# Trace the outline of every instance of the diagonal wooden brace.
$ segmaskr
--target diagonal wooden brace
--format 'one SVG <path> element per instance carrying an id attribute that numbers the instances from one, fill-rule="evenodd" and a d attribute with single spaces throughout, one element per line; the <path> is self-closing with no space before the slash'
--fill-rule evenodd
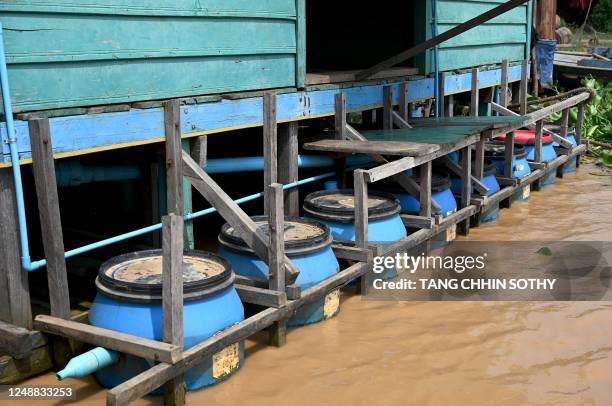
<path id="1" fill-rule="evenodd" d="M 440 157 L 443 162 L 452 172 L 458 176 L 462 176 L 462 170 L 460 165 L 455 162 L 447 156 Z M 471 175 L 471 180 L 475 189 L 477 190 L 480 195 L 486 196 L 489 190 L 480 180 L 473 175 Z"/>
<path id="2" fill-rule="evenodd" d="M 257 231 L 257 226 L 252 220 L 217 184 L 187 153 L 183 152 L 182 156 L 183 162 L 183 174 L 200 194 L 215 207 L 221 216 L 233 227 L 238 231 L 241 237 L 245 242 L 256 254 L 261 259 L 267 264 L 269 260 L 268 255 L 268 242 Z M 289 284 L 293 283 L 299 274 L 299 270 L 286 255 L 284 256 L 285 278 Z"/>

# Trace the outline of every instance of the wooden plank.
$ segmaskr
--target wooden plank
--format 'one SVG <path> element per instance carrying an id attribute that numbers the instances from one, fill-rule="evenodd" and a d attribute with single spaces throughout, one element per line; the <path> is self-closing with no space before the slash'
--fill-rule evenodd
<path id="1" fill-rule="evenodd" d="M 166 343 L 175 345 L 179 347 L 183 347 L 183 272 L 182 268 L 183 256 L 183 218 L 172 213 L 162 218 L 162 253 L 163 258 L 162 281 L 162 301 L 163 339 Z"/>
<path id="2" fill-rule="evenodd" d="M 411 128 L 413 127 L 396 112 L 394 111 L 393 110 L 391 114 L 392 118 L 392 124 L 399 128 Z"/>
<path id="3" fill-rule="evenodd" d="M 194 160 L 198 163 L 200 167 L 205 168 L 207 165 L 207 135 L 202 136 L 198 137 L 194 140 L 193 145 L 191 149 L 191 155 Z"/>
<path id="4" fill-rule="evenodd" d="M 419 156 L 428 154 L 434 152 L 439 149 L 439 145 L 399 141 L 365 141 L 343 140 L 335 140 L 327 139 L 303 144 L 304 149 L 332 152 L 373 154 L 400 156 Z"/>
<path id="5" fill-rule="evenodd" d="M 26 358 L 31 354 L 32 350 L 45 344 L 46 341 L 40 332 L 32 331 L 22 327 L 0 321 L 0 352 L 8 354 L 15 358 L 20 359 Z"/>
<path id="6" fill-rule="evenodd" d="M 334 117 L 335 131 L 334 139 L 339 140 L 345 140 L 346 138 L 347 119 L 346 102 L 346 97 L 345 93 L 341 92 L 334 95 L 334 111 L 335 113 Z M 346 188 L 346 157 L 337 157 L 334 161 L 337 183 L 339 188 Z"/>
<path id="7" fill-rule="evenodd" d="M 500 105 L 504 107 L 508 107 L 508 73 L 509 63 L 508 59 L 503 59 L 501 66 L 501 72 L 500 95 Z"/>
<path id="8" fill-rule="evenodd" d="M 519 113 L 523 115 L 527 114 L 528 78 L 528 66 L 529 60 L 525 58 L 522 62 L 521 67 L 520 93 L 520 103 L 519 101 L 520 106 Z"/>
<path id="9" fill-rule="evenodd" d="M 388 85 L 383 87 L 383 129 L 393 129 L 393 102 L 392 87 Z"/>
<path id="10" fill-rule="evenodd" d="M 472 182 L 475 178 L 479 182 L 483 179 L 484 175 L 484 168 L 485 146 L 486 138 L 485 134 L 482 134 L 480 140 L 476 143 L 473 173 L 472 178 Z M 484 190 L 477 188 L 477 191 L 485 196 Z M 477 187 L 476 184 L 475 182 L 474 186 Z"/>
<path id="11" fill-rule="evenodd" d="M 410 116 L 410 106 L 408 94 L 408 84 L 405 82 L 399 84 L 399 114 L 402 119 L 407 122 Z"/>
<path id="12" fill-rule="evenodd" d="M 471 70 L 471 87 L 470 110 L 470 115 L 475 117 L 479 115 L 478 113 L 479 107 L 479 69 L 476 67 Z"/>
<path id="13" fill-rule="evenodd" d="M 306 81 L 307 85 L 331 84 L 333 83 L 356 82 L 355 74 L 359 72 L 359 70 L 342 70 L 339 71 L 310 72 L 306 74 Z M 387 79 L 408 76 L 419 75 L 419 69 L 411 67 L 396 67 L 382 71 L 375 75 L 373 75 L 371 79 Z"/>
<path id="14" fill-rule="evenodd" d="M 543 120 L 538 120 L 536 123 L 535 137 L 534 154 L 534 160 L 537 164 L 542 162 L 542 139 L 544 124 Z"/>
<path id="15" fill-rule="evenodd" d="M 355 218 L 355 231 L 356 235 L 355 239 L 357 247 L 363 248 L 367 248 L 368 238 L 368 188 L 365 176 L 365 171 L 361 169 L 354 170 L 354 184 Z"/>
<path id="16" fill-rule="evenodd" d="M 335 243 L 332 246 L 334 254 L 337 258 L 342 259 L 354 261 L 365 262 L 371 261 L 372 257 L 372 250 L 367 249 Z"/>
<path id="17" fill-rule="evenodd" d="M 69 291 L 66 265 L 64 255 L 64 245 L 55 172 L 49 123 L 48 119 L 36 119 L 29 122 L 33 161 L 32 167 L 35 182 L 43 244 L 47 265 L 47 274 L 51 312 L 52 316 L 68 319 L 70 315 Z"/>
<path id="18" fill-rule="evenodd" d="M 298 125 L 296 121 L 279 125 L 278 138 L 278 181 L 284 185 L 298 181 Z M 292 216 L 299 216 L 300 207 L 299 204 L 299 188 L 292 188 L 285 191 L 284 204 L 285 214 Z"/>
<path id="19" fill-rule="evenodd" d="M 508 178 L 512 178 L 513 173 L 514 159 L 514 131 L 506 134 L 505 142 L 504 169 L 504 176 Z"/>
<path id="20" fill-rule="evenodd" d="M 0 169 L 0 270 L 0 290 L 5 293 L 0 296 L 0 319 L 21 327 L 32 328 L 32 315 L 30 301 L 29 285 L 27 271 L 21 268 L 19 235 L 17 217 L 14 182 L 12 169 Z"/>
<path id="21" fill-rule="evenodd" d="M 90 344 L 103 347 L 133 355 L 147 359 L 164 362 L 172 364 L 181 359 L 181 348 L 177 346 L 158 341 L 143 338 L 107 329 L 45 315 L 39 315 L 35 317 L 34 326 L 37 330 L 52 334 L 70 338 Z"/>
<path id="22" fill-rule="evenodd" d="M 560 129 L 560 135 L 563 139 L 567 137 L 568 130 L 569 116 L 569 108 L 565 108 L 562 112 L 561 124 Z"/>
<path id="23" fill-rule="evenodd" d="M 242 302 L 267 307 L 279 308 L 285 306 L 287 302 L 287 293 L 254 286 L 235 285 L 236 290 Z"/>
<path id="24" fill-rule="evenodd" d="M 263 145 L 264 167 L 264 188 L 272 184 L 277 182 L 278 177 L 277 160 L 278 147 L 277 128 L 277 116 L 276 118 L 277 102 L 276 93 L 272 92 L 265 92 L 263 98 L 263 115 L 264 119 L 263 132 Z M 264 213 L 268 213 L 270 208 L 270 203 L 267 195 L 264 195 Z"/>
<path id="25" fill-rule="evenodd" d="M 451 94 L 445 97 L 444 110 L 447 118 L 448 117 L 453 117 L 454 115 L 454 96 L 455 95 Z"/>
<path id="26" fill-rule="evenodd" d="M 379 63 L 370 68 L 364 70 L 356 75 L 357 80 L 366 79 L 379 72 L 394 66 L 424 51 L 442 43 L 468 30 L 494 18 L 528 1 L 529 0 L 510 0 L 490 10 L 454 27 L 447 31 L 398 54 Z"/>
<path id="27" fill-rule="evenodd" d="M 403 214 L 403 212 L 400 216 L 405 226 L 408 227 L 413 228 L 430 229 L 434 227 L 435 221 L 433 217 L 428 217 L 413 215 Z"/>
<path id="28" fill-rule="evenodd" d="M 461 208 L 465 208 L 470 206 L 471 198 L 472 185 L 471 178 L 471 147 L 466 147 L 462 149 L 461 154 L 462 175 L 461 178 L 462 185 L 461 192 Z M 469 218 L 462 222 L 460 228 L 463 235 L 469 235 L 469 229 L 470 223 Z"/>
<path id="29" fill-rule="evenodd" d="M 269 286 L 271 290 L 284 294 L 286 286 L 283 262 L 285 255 L 284 222 L 283 193 L 282 184 L 274 183 L 266 187 L 265 193 L 268 195 L 270 205 L 268 214 L 269 226 L 269 237 L 270 239 L 268 248 L 269 260 Z M 270 345 L 280 347 L 286 344 L 287 320 L 283 319 L 274 322 L 269 331 L 269 339 Z"/>
<path id="30" fill-rule="evenodd" d="M 582 102 L 578 104 L 577 115 L 575 131 L 575 140 L 578 146 L 580 146 L 582 141 L 582 137 L 584 118 L 584 103 Z M 580 164 L 580 155 L 578 155 L 576 161 L 577 168 Z"/>
<path id="31" fill-rule="evenodd" d="M 432 164 L 430 160 L 420 166 L 420 196 L 419 200 L 420 204 L 420 216 L 429 218 L 431 215 L 431 208 L 429 202 L 431 201 L 432 193 L 431 189 L 432 171 Z"/>
<path id="32" fill-rule="evenodd" d="M 306 22 L 306 0 L 296 0 L 295 4 L 296 8 L 296 27 L 295 31 L 296 43 L 296 74 L 295 72 L 296 80 L 296 86 L 300 89 L 305 87 L 307 83 L 306 62 L 307 57 L 306 36 L 307 25 Z M 266 6 L 262 5 L 260 6 L 264 7 Z"/>
<path id="33" fill-rule="evenodd" d="M 167 212 L 182 216 L 184 215 L 183 196 L 183 181 L 181 171 L 181 156 L 182 150 L 180 128 L 180 103 L 178 99 L 163 101 L 164 117 L 164 126 L 166 145 L 166 174 L 167 196 Z"/>
<path id="34" fill-rule="evenodd" d="M 411 157 L 405 157 L 397 160 L 391 161 L 387 163 L 364 171 L 364 178 L 368 183 L 372 183 L 392 176 L 405 171 L 410 168 L 414 167 L 414 159 Z"/>
<path id="35" fill-rule="evenodd" d="M 25 358 L 19 359 L 6 355 L 0 357 L 0 385 L 9 385 L 21 383 L 26 379 L 30 377 L 47 371 L 53 368 L 54 364 L 51 347 L 49 344 L 32 350 L 31 354 Z"/>
<path id="36" fill-rule="evenodd" d="M 189 155 L 183 152 L 183 166 L 184 174 L 203 197 L 216 208 L 221 216 L 233 227 L 237 230 L 240 236 L 250 248 L 254 250 L 258 257 L 267 263 L 268 257 L 267 242 L 263 240 L 261 236 L 257 231 L 257 227 L 250 217 L 219 187 L 209 175 L 205 173 Z M 292 283 L 297 278 L 299 271 L 286 255 L 284 260 L 285 264 L 286 280 Z"/>

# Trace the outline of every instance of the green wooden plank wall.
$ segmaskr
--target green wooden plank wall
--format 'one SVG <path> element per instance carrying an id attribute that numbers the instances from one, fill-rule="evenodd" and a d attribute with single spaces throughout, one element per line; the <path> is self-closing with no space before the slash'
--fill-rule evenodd
<path id="1" fill-rule="evenodd" d="M 531 0 L 524 5 L 520 6 L 441 44 L 438 49 L 440 71 L 445 71 L 487 64 L 498 63 L 503 59 L 514 61 L 525 59 L 528 55 L 531 29 Z M 497 6 L 506 0 L 437 0 L 438 35 L 464 22 Z M 432 18 L 432 0 L 421 0 L 415 6 L 415 37 L 417 43 L 432 37 L 432 28 L 430 22 Z M 415 64 L 426 73 L 431 73 L 435 71 L 433 49 L 415 58 Z"/>
<path id="2" fill-rule="evenodd" d="M 298 46 L 304 54 L 303 44 L 297 42 L 298 23 L 297 10 L 303 0 L 145 0 L 137 2 L 130 0 L 4 0 L 0 5 L 14 111 L 22 111 L 116 103 L 268 88 L 295 86 L 304 81 L 295 72 L 304 64 L 303 57 L 297 58 Z"/>

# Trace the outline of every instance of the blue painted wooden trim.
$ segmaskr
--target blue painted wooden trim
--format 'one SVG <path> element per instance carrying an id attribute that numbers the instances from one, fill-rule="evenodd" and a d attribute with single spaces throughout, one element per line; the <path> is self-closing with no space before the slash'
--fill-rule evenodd
<path id="1" fill-rule="evenodd" d="M 111 148 L 162 141 L 164 133 L 162 108 L 150 109 L 133 109 L 123 112 L 71 116 L 50 118 L 50 124 L 54 153 L 63 155 Z M 294 121 L 334 114 L 334 95 L 339 91 L 346 92 L 347 110 L 358 111 L 381 107 L 383 103 L 383 83 L 369 84 L 365 82 L 349 87 L 318 90 L 314 89 L 278 94 L 277 99 L 278 106 L 277 111 L 279 121 Z M 222 100 L 218 102 L 181 106 L 181 130 L 184 137 L 195 136 L 205 133 L 218 133 L 238 128 L 262 126 L 262 96 L 255 96 L 232 100 Z M 408 80 L 408 94 L 411 102 L 434 97 L 432 77 L 416 80 Z M 470 91 L 471 73 L 447 75 L 445 84 L 446 94 L 451 94 Z M 31 158 L 31 152 L 27 121 L 15 121 L 18 142 L 17 146 L 21 159 Z M 499 85 L 501 72 L 499 68 L 480 72 L 480 84 L 482 88 Z M 521 65 L 514 65 L 509 68 L 509 81 L 520 81 Z M 398 103 L 399 85 L 405 81 L 396 81 L 391 83 L 394 103 Z M 3 162 L 9 162 L 8 145 L 3 145 Z M 0 130 L 4 136 L 6 132 L 6 123 L 1 123 Z"/>

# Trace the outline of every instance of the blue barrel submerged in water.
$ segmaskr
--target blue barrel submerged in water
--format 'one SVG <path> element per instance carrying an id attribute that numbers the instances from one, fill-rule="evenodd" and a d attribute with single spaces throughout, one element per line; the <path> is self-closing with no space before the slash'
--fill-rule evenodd
<path id="1" fill-rule="evenodd" d="M 524 146 L 527 155 L 526 158 L 529 161 L 535 161 L 535 130 L 517 130 L 514 132 L 515 138 L 515 143 Z M 558 156 L 553 145 L 553 139 L 551 135 L 547 134 L 542 134 L 542 156 L 541 158 L 542 162 L 548 162 L 553 160 Z M 556 179 L 556 170 L 550 170 L 542 177 L 541 186 L 547 186 L 555 183 Z M 505 135 L 496 138 L 496 139 L 505 140 Z"/>
<path id="2" fill-rule="evenodd" d="M 495 167 L 498 176 L 503 176 L 504 172 L 504 165 L 505 161 L 504 157 L 505 153 L 505 143 L 501 141 L 489 141 L 485 143 L 485 158 L 491 160 Z M 514 144 L 513 164 L 512 169 L 513 169 L 512 178 L 522 178 L 531 173 L 531 170 L 528 162 L 526 158 L 527 154 L 524 146 L 516 144 Z M 525 185 L 520 192 L 511 198 L 516 201 L 526 201 L 529 199 L 530 191 L 530 185 Z"/>
<path id="3" fill-rule="evenodd" d="M 118 256 L 102 264 L 96 283 L 98 293 L 90 310 L 89 319 L 91 325 L 159 341 L 163 340 L 162 311 L 162 256 L 160 250 L 148 250 Z M 233 284 L 235 278 L 229 263 L 217 255 L 200 251 L 190 251 L 184 253 L 183 264 L 184 302 L 184 348 L 188 349 L 226 328 L 244 319 L 244 309 Z M 187 389 L 192 390 L 217 383 L 238 370 L 244 361 L 243 343 L 235 343 L 218 352 L 201 364 L 186 371 L 185 378 Z M 120 361 L 96 372 L 96 378 L 103 387 L 111 388 L 151 368 L 156 362 L 125 354 Z M 161 394 L 163 389 L 159 388 L 153 394 Z"/>
<path id="4" fill-rule="evenodd" d="M 491 196 L 499 191 L 500 187 L 496 177 L 496 167 L 490 159 L 485 159 L 484 162 L 482 183 L 488 188 L 487 196 Z M 497 220 L 499 213 L 499 203 L 498 203 L 480 215 L 480 222 L 483 223 L 489 222 Z M 451 190 L 456 194 L 461 194 L 462 180 L 458 177 L 452 177 L 452 183 Z M 474 162 L 472 162 L 472 168 L 474 168 Z"/>
<path id="5" fill-rule="evenodd" d="M 577 157 L 575 156 L 565 163 L 563 167 L 563 173 L 571 173 L 576 172 L 577 168 Z M 552 144 L 558 156 L 560 156 L 564 154 L 566 150 L 556 141 Z M 575 148 L 577 145 L 574 134 L 568 134 L 566 138 L 572 145 Z"/>
<path id="6" fill-rule="evenodd" d="M 284 229 L 285 253 L 293 262 L 300 272 L 295 283 L 303 289 L 307 289 L 336 274 L 339 270 L 339 264 L 331 248 L 332 238 L 328 227 L 320 222 L 298 217 L 285 217 Z M 219 254 L 230 262 L 236 274 L 260 280 L 267 281 L 269 272 L 267 264 L 256 255 L 229 224 L 224 224 L 218 238 L 220 243 Z M 300 308 L 288 321 L 289 326 L 298 326 L 313 323 L 335 316 L 339 310 L 339 291 L 334 291 L 323 298 Z M 251 217 L 258 227 L 258 232 L 269 236 L 269 229 L 268 218 L 264 216 Z"/>

